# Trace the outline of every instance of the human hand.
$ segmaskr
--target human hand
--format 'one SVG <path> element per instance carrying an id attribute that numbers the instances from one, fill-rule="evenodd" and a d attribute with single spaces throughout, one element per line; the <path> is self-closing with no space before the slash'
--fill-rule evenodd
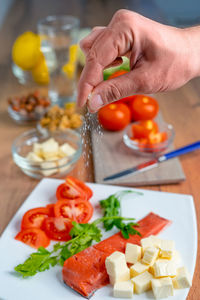
<path id="1" fill-rule="evenodd" d="M 86 63 L 79 82 L 78 89 L 78 105 L 83 106 L 87 102 L 90 112 L 96 112 L 101 107 L 109 103 L 124 97 L 137 93 L 154 93 L 178 88 L 195 76 L 199 75 L 200 69 L 199 54 L 200 49 L 199 40 L 200 32 L 199 27 L 195 27 L 186 29 L 181 29 L 164 25 L 146 18 L 136 13 L 126 10 L 119 10 L 113 17 L 111 21 L 107 27 L 98 27 L 94 28 L 90 35 L 81 41 L 80 45 L 86 56 Z M 121 56 L 126 56 L 130 58 L 130 72 L 124 75 L 103 82 L 103 70 L 111 65 L 121 63 Z M 91 98 L 87 98 L 91 93 Z M 197 52 L 197 44 L 199 49 Z"/>

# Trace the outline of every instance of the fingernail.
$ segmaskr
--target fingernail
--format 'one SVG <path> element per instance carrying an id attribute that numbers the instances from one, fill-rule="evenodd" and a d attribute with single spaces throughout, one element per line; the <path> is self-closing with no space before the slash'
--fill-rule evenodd
<path id="1" fill-rule="evenodd" d="M 100 95 L 98 94 L 94 95 L 93 95 L 90 100 L 89 102 L 89 106 L 90 110 L 95 111 L 99 110 L 99 107 L 100 109 L 103 105 L 103 101 Z"/>

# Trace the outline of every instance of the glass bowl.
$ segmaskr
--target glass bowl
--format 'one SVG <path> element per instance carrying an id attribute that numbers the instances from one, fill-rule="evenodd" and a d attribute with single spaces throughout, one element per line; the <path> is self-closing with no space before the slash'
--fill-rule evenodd
<path id="1" fill-rule="evenodd" d="M 125 130 L 123 136 L 123 141 L 125 145 L 133 150 L 139 154 L 146 155 L 151 155 L 156 156 L 160 155 L 160 153 L 164 152 L 169 146 L 173 142 L 175 134 L 172 124 L 168 124 L 163 121 L 161 122 L 157 122 L 159 129 L 160 132 L 166 132 L 167 136 L 167 139 L 163 142 L 151 145 L 145 145 L 141 143 L 139 143 L 131 139 L 132 135 L 132 124 L 137 124 L 140 122 L 135 122 L 128 125 Z"/>
<path id="2" fill-rule="evenodd" d="M 80 157 L 82 152 L 82 143 L 80 134 L 78 132 L 69 129 L 63 133 L 64 132 L 55 132 L 52 134 L 43 134 L 39 132 L 35 129 L 33 129 L 24 133 L 14 140 L 12 147 L 12 153 L 13 159 L 17 166 L 27 175 L 34 178 L 40 179 L 44 177 L 48 177 L 59 178 L 64 175 L 70 172 Z M 67 143 L 73 147 L 76 151 L 73 155 L 60 158 L 59 159 L 39 162 L 32 161 L 26 158 L 27 154 L 32 151 L 33 143 L 42 143 L 50 138 L 54 138 L 60 145 Z"/>
<path id="3" fill-rule="evenodd" d="M 40 113 L 41 112 L 34 112 L 30 114 L 23 114 L 12 109 L 12 108 L 9 104 L 8 109 L 8 113 L 9 115 L 16 123 L 21 124 L 27 125 L 29 124 L 33 125 L 32 124 L 40 120 L 43 115 L 44 115 L 47 110 L 48 109 L 42 109 L 44 110 Z"/>

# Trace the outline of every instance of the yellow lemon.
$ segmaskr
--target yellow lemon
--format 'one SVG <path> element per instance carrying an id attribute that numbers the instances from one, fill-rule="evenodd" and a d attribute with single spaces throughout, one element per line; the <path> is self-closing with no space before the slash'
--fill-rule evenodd
<path id="1" fill-rule="evenodd" d="M 40 52 L 40 57 L 37 64 L 35 66 L 31 71 L 32 72 L 32 76 L 35 82 L 39 84 L 48 84 L 49 82 L 49 74 L 47 65 L 45 59 L 44 55 Z"/>
<path id="2" fill-rule="evenodd" d="M 78 47 L 77 45 L 71 45 L 69 49 L 69 61 L 63 66 L 62 71 L 66 74 L 68 78 L 73 79 L 75 74 L 76 68 L 77 53 Z"/>
<path id="3" fill-rule="evenodd" d="M 12 58 L 16 65 L 25 70 L 29 70 L 33 68 L 36 64 L 40 56 L 40 39 L 39 35 L 35 34 L 32 32 L 25 32 L 17 38 L 13 46 L 12 51 Z"/>

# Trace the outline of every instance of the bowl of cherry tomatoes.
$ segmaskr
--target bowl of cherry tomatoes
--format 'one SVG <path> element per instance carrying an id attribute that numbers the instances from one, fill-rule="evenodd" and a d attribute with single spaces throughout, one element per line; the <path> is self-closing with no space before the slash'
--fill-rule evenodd
<path id="1" fill-rule="evenodd" d="M 137 152 L 141 154 L 154 154 L 156 155 L 166 150 L 173 141 L 175 133 L 172 125 L 168 124 L 163 121 L 157 122 L 154 120 L 140 120 L 142 121 L 135 122 L 128 125 L 125 130 L 123 136 L 123 140 L 126 146 Z"/>

